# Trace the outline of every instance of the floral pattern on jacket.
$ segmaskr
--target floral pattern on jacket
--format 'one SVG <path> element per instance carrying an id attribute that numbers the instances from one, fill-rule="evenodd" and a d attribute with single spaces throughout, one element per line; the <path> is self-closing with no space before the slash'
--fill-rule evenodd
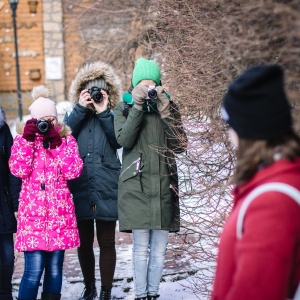
<path id="1" fill-rule="evenodd" d="M 24 139 L 21 135 L 17 135 L 12 146 L 9 164 L 11 172 L 16 176 L 22 178 L 22 187 L 19 200 L 18 219 L 18 223 L 15 246 L 16 251 L 26 251 L 43 250 L 47 251 L 62 250 L 72 248 L 79 246 L 79 238 L 73 200 L 72 195 L 67 185 L 67 181 L 78 177 L 82 173 L 83 163 L 80 157 L 76 140 L 70 134 L 66 134 L 67 126 L 57 127 L 62 137 L 62 145 L 54 149 L 45 149 L 43 146 L 43 139 L 41 135 L 37 135 L 34 142 L 30 142 Z"/>

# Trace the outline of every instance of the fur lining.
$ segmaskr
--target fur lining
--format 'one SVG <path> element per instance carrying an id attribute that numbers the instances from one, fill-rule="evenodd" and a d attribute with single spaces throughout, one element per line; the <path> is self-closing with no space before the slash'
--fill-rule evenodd
<path id="1" fill-rule="evenodd" d="M 65 137 L 71 134 L 72 133 L 71 128 L 67 125 L 64 124 L 60 122 L 57 124 L 62 128 L 59 131 L 59 133 L 61 137 Z M 22 135 L 24 132 L 25 123 L 23 122 L 18 122 L 16 125 L 16 131 L 17 133 Z"/>
<path id="2" fill-rule="evenodd" d="M 96 61 L 98 62 L 89 63 L 84 66 L 80 68 L 75 78 L 72 82 L 69 91 L 69 100 L 75 105 L 77 102 L 78 104 L 80 92 L 84 89 L 87 82 L 102 77 L 105 81 L 108 87 L 109 94 L 109 98 L 111 102 L 112 107 L 115 107 L 116 104 L 121 101 L 122 90 L 120 78 L 116 74 L 113 68 L 108 64 L 100 61 Z"/>
<path id="3" fill-rule="evenodd" d="M 0 109 L 0 128 L 2 128 L 6 121 L 6 116 L 5 112 L 1 106 Z"/>

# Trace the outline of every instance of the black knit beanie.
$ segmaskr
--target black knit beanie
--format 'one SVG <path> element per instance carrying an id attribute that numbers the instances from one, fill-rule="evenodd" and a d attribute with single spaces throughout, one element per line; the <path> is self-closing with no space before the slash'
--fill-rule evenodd
<path id="1" fill-rule="evenodd" d="M 283 135 L 289 131 L 292 127 L 291 108 L 284 91 L 283 72 L 280 67 L 275 65 L 271 66 L 257 66 L 247 70 L 228 86 L 228 90 L 223 99 L 222 116 L 229 126 L 235 130 L 240 138 L 253 140 L 260 139 L 271 139 Z"/>

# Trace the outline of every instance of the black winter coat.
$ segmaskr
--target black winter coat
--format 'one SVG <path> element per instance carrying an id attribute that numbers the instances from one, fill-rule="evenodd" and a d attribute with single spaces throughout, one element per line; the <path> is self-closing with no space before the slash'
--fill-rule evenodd
<path id="1" fill-rule="evenodd" d="M 121 147 L 116 140 L 114 132 L 114 117 L 111 111 L 107 110 L 99 114 L 97 114 L 91 110 L 84 107 L 77 103 L 69 115 L 66 114 L 64 121 L 72 130 L 72 135 L 76 138 L 81 156 L 84 162 L 84 166 L 83 171 L 79 178 L 68 182 L 71 191 L 74 199 L 76 216 L 78 220 L 96 219 L 99 220 L 114 221 L 118 219 L 117 206 L 117 201 L 118 181 L 121 165 L 117 155 L 117 149 Z"/>
<path id="2" fill-rule="evenodd" d="M 0 109 L 0 175 L 0 234 L 8 233 L 12 233 L 16 232 L 16 227 L 17 223 L 14 214 L 18 209 L 18 200 L 21 187 L 21 180 L 12 175 L 9 169 L 8 162 L 10 157 L 11 149 L 13 142 L 12 135 L 8 126 L 5 120 L 5 115 L 2 109 Z"/>

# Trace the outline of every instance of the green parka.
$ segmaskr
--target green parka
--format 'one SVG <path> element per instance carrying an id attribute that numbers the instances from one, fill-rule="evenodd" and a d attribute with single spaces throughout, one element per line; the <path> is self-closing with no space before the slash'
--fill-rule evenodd
<path id="1" fill-rule="evenodd" d="M 171 101 L 171 117 L 163 120 L 157 112 L 146 113 L 138 110 L 134 107 L 130 107 L 127 119 L 123 114 L 125 103 L 120 101 L 115 108 L 115 117 L 114 121 L 115 133 L 118 142 L 123 148 L 123 152 L 122 167 L 119 179 L 118 200 L 118 210 L 120 231 L 125 231 L 129 232 L 134 229 L 160 229 L 172 232 L 180 231 L 180 214 L 178 194 L 178 181 L 177 170 L 174 152 L 179 153 L 184 151 L 187 144 L 187 140 L 181 122 L 181 117 L 175 104 Z"/>

